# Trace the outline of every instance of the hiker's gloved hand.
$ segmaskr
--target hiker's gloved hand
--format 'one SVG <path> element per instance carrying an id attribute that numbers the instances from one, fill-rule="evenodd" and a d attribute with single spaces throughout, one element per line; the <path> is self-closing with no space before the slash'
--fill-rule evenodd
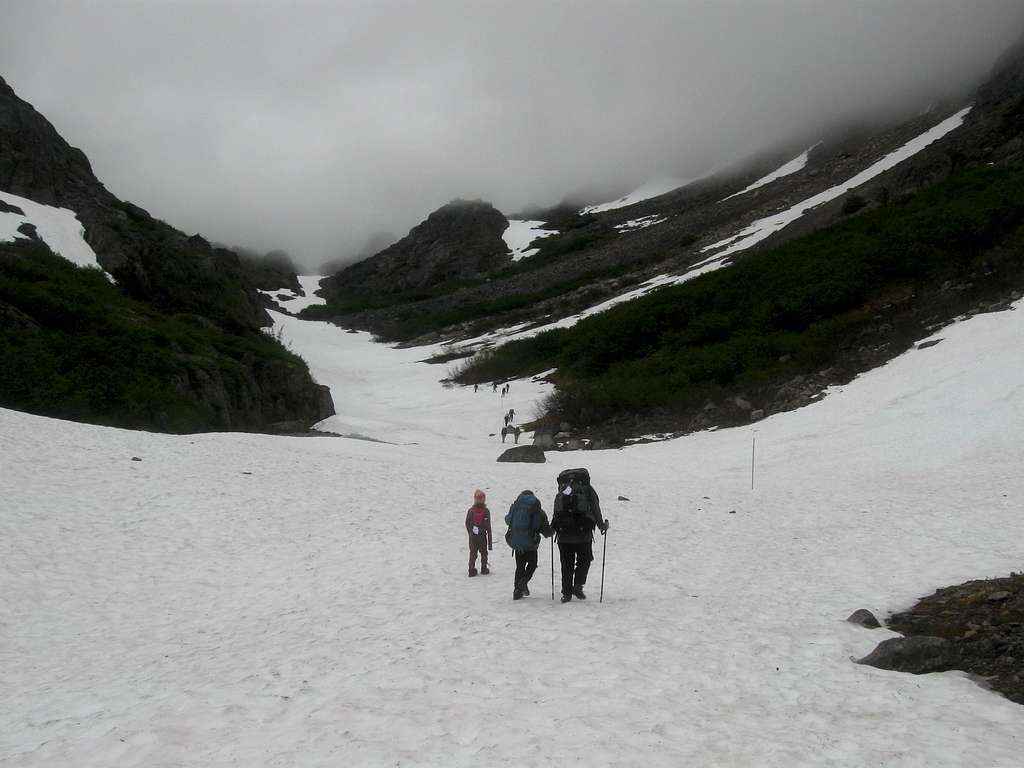
<path id="1" fill-rule="evenodd" d="M 605 521 L 599 526 L 599 528 L 603 536 L 605 534 L 609 526 L 609 522 Z"/>

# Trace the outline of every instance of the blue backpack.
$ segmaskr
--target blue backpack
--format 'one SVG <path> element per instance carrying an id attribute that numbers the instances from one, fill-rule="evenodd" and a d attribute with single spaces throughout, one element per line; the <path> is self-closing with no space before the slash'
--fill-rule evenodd
<path id="1" fill-rule="evenodd" d="M 539 544 L 541 536 L 540 531 L 540 522 L 537 514 L 541 507 L 540 502 L 534 494 L 522 493 L 515 501 L 510 509 L 507 520 L 509 527 L 505 537 L 506 541 L 511 548 L 516 549 L 536 548 Z"/>

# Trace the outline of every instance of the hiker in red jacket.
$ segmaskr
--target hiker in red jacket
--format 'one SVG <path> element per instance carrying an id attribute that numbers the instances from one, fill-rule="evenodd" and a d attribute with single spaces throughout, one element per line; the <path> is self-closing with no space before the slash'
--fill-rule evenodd
<path id="1" fill-rule="evenodd" d="M 489 574 L 488 564 L 488 551 L 493 549 L 490 512 L 485 503 L 485 493 L 481 490 L 477 489 L 474 494 L 474 504 L 467 511 L 465 524 L 469 538 L 469 577 L 477 576 L 476 562 L 478 551 L 481 559 L 481 568 L 480 573 L 484 575 Z"/>

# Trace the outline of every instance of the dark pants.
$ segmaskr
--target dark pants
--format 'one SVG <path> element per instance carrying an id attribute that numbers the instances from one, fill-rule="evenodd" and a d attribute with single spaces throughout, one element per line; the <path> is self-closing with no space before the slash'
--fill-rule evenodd
<path id="1" fill-rule="evenodd" d="M 581 587 L 585 585 L 590 566 L 593 559 L 592 542 L 588 541 L 579 543 L 558 543 L 560 555 L 562 588 L 562 595 L 571 594 L 574 587 Z"/>
<path id="2" fill-rule="evenodd" d="M 538 559 L 538 550 L 525 550 L 515 549 L 515 556 L 516 565 L 515 576 L 514 589 L 521 592 L 528 584 L 537 567 Z"/>
<path id="3" fill-rule="evenodd" d="M 476 562 L 478 551 L 480 556 L 482 568 L 486 568 L 488 563 L 488 550 L 486 533 L 476 534 L 469 533 L 469 570 L 475 569 Z"/>

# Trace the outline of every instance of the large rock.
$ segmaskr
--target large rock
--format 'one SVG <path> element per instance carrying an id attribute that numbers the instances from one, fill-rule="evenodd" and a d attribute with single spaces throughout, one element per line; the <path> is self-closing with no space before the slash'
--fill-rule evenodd
<path id="1" fill-rule="evenodd" d="M 546 463 L 545 451 L 535 445 L 523 445 L 511 448 L 505 451 L 498 457 L 497 461 L 502 462 L 541 463 Z"/>
<path id="2" fill-rule="evenodd" d="M 872 629 L 880 627 L 880 623 L 870 610 L 861 608 L 857 610 L 846 619 L 847 622 L 853 623 L 866 628 Z"/>
<path id="3" fill-rule="evenodd" d="M 882 669 L 921 674 L 944 671 L 956 668 L 959 662 L 959 656 L 954 645 L 944 638 L 929 636 L 912 636 L 888 639 L 882 642 L 869 654 L 856 662 Z"/>

